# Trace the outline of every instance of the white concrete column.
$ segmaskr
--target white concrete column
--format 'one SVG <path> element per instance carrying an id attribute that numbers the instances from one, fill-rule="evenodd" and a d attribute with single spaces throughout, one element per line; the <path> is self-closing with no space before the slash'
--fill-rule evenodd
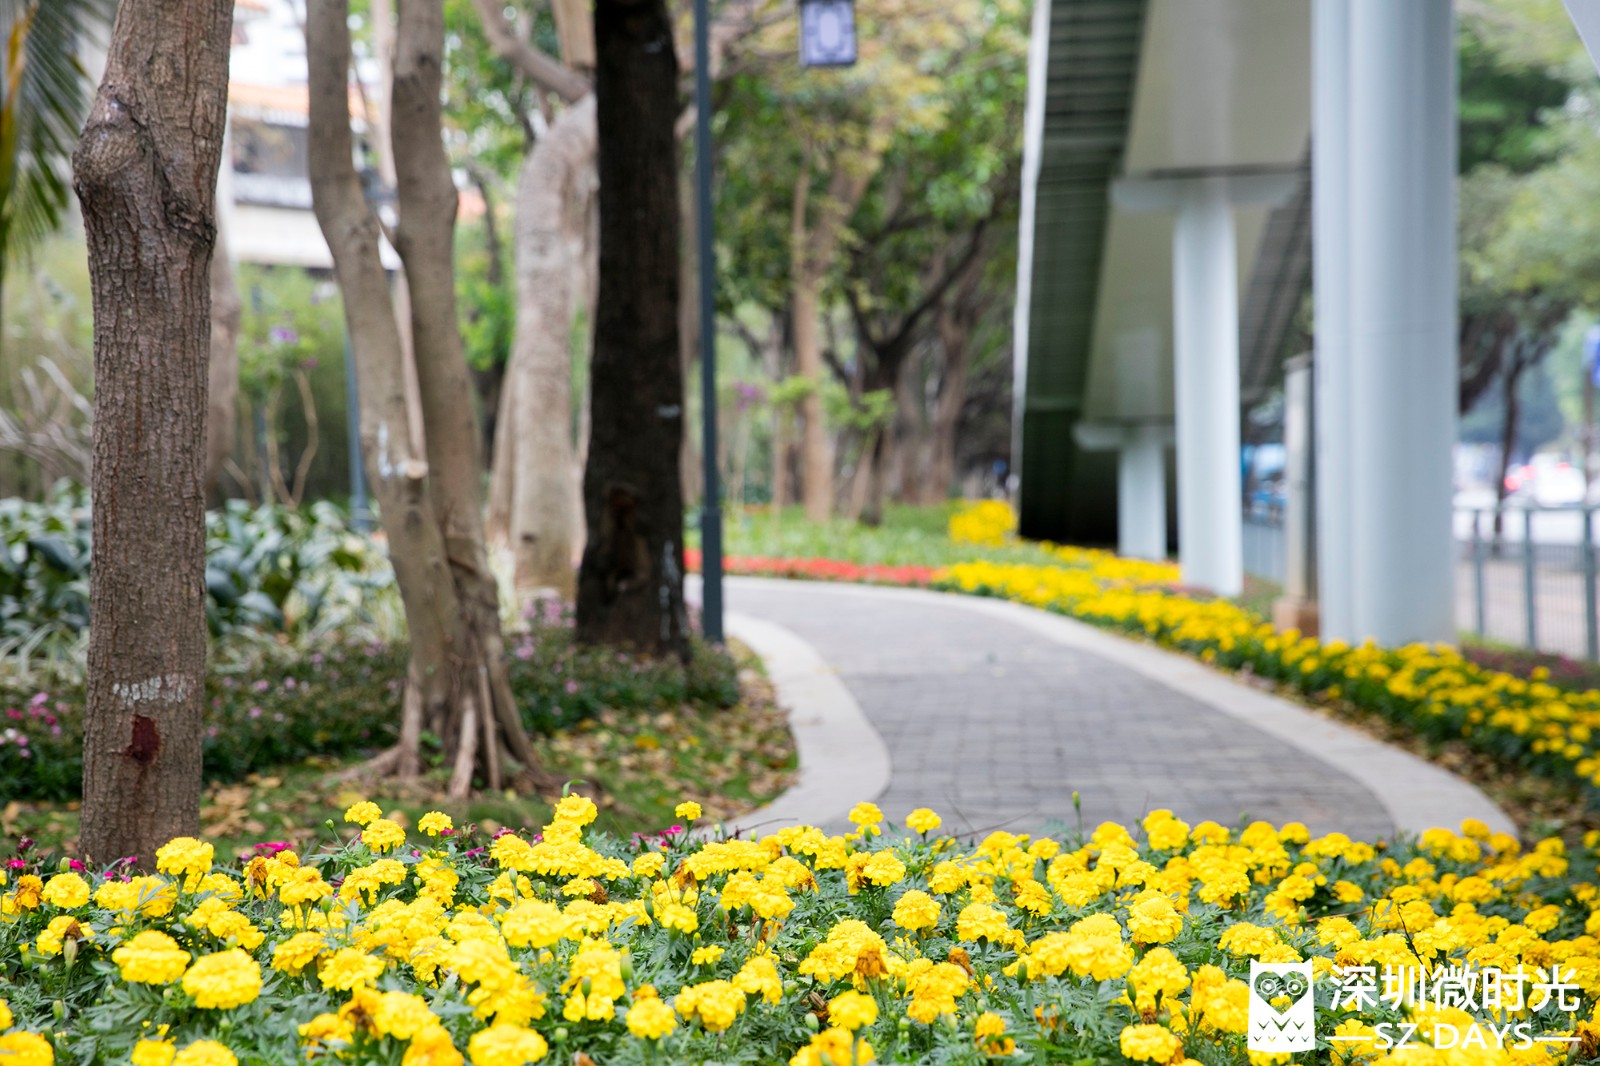
<path id="1" fill-rule="evenodd" d="M 1350 412 L 1349 283 L 1350 214 L 1348 196 L 1350 160 L 1349 116 L 1350 0 L 1314 0 L 1313 19 L 1313 268 L 1315 351 L 1314 365 L 1316 518 L 1320 634 L 1324 640 L 1356 640 L 1351 579 L 1352 515 L 1349 499 L 1352 421 Z"/>
<path id="2" fill-rule="evenodd" d="M 1234 224 L 1227 179 L 1205 178 L 1184 183 L 1178 197 L 1173 236 L 1174 290 L 1174 344 L 1180 562 L 1185 582 L 1227 596 L 1239 595 L 1243 587 L 1238 294 Z"/>
<path id="3" fill-rule="evenodd" d="M 1167 559 L 1166 485 L 1164 454 L 1168 433 L 1163 425 L 1128 426 L 1118 459 L 1118 551 L 1121 556 L 1161 561 Z"/>
<path id="4" fill-rule="evenodd" d="M 1456 51 L 1451 0 L 1351 0 L 1349 40 L 1349 392 L 1352 633 L 1386 645 L 1454 639 L 1453 450 L 1456 435 L 1457 319 L 1454 181 L 1456 169 Z"/>

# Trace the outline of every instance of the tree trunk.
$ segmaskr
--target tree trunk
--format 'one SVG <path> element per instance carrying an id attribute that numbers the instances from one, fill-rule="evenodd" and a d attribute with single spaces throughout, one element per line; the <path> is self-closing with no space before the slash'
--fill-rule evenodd
<path id="1" fill-rule="evenodd" d="M 590 95 L 562 112 L 526 159 L 519 182 L 516 239 L 517 308 L 516 335 L 502 407 L 495 470 L 491 480 L 491 515 L 505 514 L 505 534 L 513 554 L 516 587 L 520 590 L 550 588 L 569 601 L 575 593 L 573 558 L 576 498 L 572 490 L 575 465 L 571 426 L 572 326 L 582 280 L 583 182 L 597 150 L 594 97 Z"/>
<path id="2" fill-rule="evenodd" d="M 346 87 L 350 53 L 347 0 L 309 0 L 306 24 L 310 98 L 309 165 L 315 214 L 332 254 L 358 378 L 362 454 L 384 529 L 406 615 L 411 657 L 401 736 L 394 767 L 403 779 L 419 773 L 423 710 L 450 703 L 449 657 L 460 613 L 438 520 L 427 489 L 428 463 L 413 447 L 402 343 L 389 282 L 379 257 L 379 229 L 354 170 Z"/>
<path id="3" fill-rule="evenodd" d="M 591 374 L 591 436 L 583 486 L 588 533 L 579 579 L 576 636 L 585 643 L 622 646 L 657 655 L 687 656 L 687 622 L 683 599 L 683 509 L 678 464 L 683 428 L 683 401 L 678 326 L 680 224 L 677 193 L 677 65 L 665 0 L 597 0 L 594 11 L 599 147 L 599 284 Z"/>
<path id="4" fill-rule="evenodd" d="M 473 766 L 491 789 L 500 789 L 500 768 L 511 756 L 532 772 L 536 763 L 511 692 L 505 660 L 496 580 L 488 565 L 484 535 L 480 439 L 460 334 L 454 283 L 453 238 L 459 198 L 442 141 L 441 75 L 444 44 L 443 8 L 437 0 L 399 0 L 391 120 L 399 210 L 395 239 L 410 287 L 412 341 L 422 402 L 431 491 L 461 612 L 451 656 L 453 698 L 448 708 L 431 708 L 424 725 L 441 738 L 448 760 L 457 768 L 447 791 L 458 798 L 470 791 Z M 485 742 L 480 744 L 476 723 L 481 723 Z"/>
<path id="5" fill-rule="evenodd" d="M 315 211 L 334 258 L 358 373 L 363 453 L 390 545 L 390 555 L 406 612 L 412 651 L 398 746 L 371 764 L 408 780 L 419 773 L 421 737 L 425 729 L 441 739 L 447 763 L 458 768 L 449 785 L 452 795 L 467 791 L 475 765 L 489 784 L 498 788 L 501 741 L 528 767 L 532 757 L 518 722 L 515 730 L 505 727 L 493 675 L 504 667 L 497 626 L 488 640 L 474 624 L 479 605 L 468 598 L 482 590 L 459 588 L 459 560 L 472 561 L 439 513 L 456 499 L 439 487 L 450 475 L 429 465 L 414 448 L 408 426 L 410 410 L 405 379 L 405 356 L 388 280 L 379 258 L 379 232 L 353 167 L 346 89 L 349 60 L 348 0 L 310 0 L 306 25 L 310 74 L 310 167 Z M 461 401 L 470 413 L 465 369 L 456 348 Z M 479 730 L 486 713 L 502 728 Z M 426 434 L 449 444 L 448 433 Z M 463 429 L 475 443 L 469 416 Z M 480 745 L 480 731 L 494 743 Z M 441 245 L 448 256 L 448 236 Z"/>
<path id="6" fill-rule="evenodd" d="M 807 519 L 813 522 L 825 522 L 831 513 L 834 489 L 832 457 L 824 418 L 821 388 L 824 378 L 820 331 L 820 279 L 803 272 L 793 278 L 794 338 L 797 372 L 814 386 L 800 401 L 801 433 L 802 499 Z"/>
<path id="7" fill-rule="evenodd" d="M 698 361 L 700 341 L 698 247 L 695 232 L 698 222 L 694 173 L 692 169 L 684 172 L 679 181 L 679 209 L 685 235 L 680 251 L 679 333 L 680 339 L 680 363 L 685 398 L 694 395 L 694 369 Z M 699 452 L 692 427 L 685 425 L 679 459 L 682 493 L 686 506 L 692 506 L 700 500 L 703 479 Z"/>
<path id="8" fill-rule="evenodd" d="M 227 463 L 232 455 L 237 428 L 237 401 L 239 377 L 237 342 L 241 324 L 242 304 L 226 243 L 226 233 L 219 227 L 209 275 L 211 309 L 208 378 L 208 401 L 205 492 L 208 499 L 216 499 Z"/>
<path id="9" fill-rule="evenodd" d="M 1519 389 L 1521 375 L 1530 364 L 1522 355 L 1520 340 L 1512 342 L 1512 355 L 1505 368 L 1504 383 L 1504 414 L 1501 436 L 1501 445 L 1496 483 L 1496 505 L 1492 534 L 1496 552 L 1500 550 L 1503 532 L 1504 507 L 1508 494 L 1507 478 L 1517 434 L 1520 404 Z"/>
<path id="10" fill-rule="evenodd" d="M 958 296 L 957 307 L 941 306 L 936 320 L 942 358 L 938 398 L 932 420 L 930 458 L 927 475 L 923 484 L 922 502 L 928 504 L 941 503 L 948 499 L 955 476 L 955 445 L 960 418 L 966 401 L 971 335 L 976 316 L 961 307 L 962 300 Z"/>
<path id="11" fill-rule="evenodd" d="M 215 188 L 225 128 L 231 0 L 122 0 L 112 32 L 106 70 L 73 162 L 87 240 L 95 323 L 92 497 L 93 537 L 81 845 L 85 856 L 100 863 L 131 855 L 147 866 L 166 839 L 198 833 L 206 654 L 204 506 L 206 391 L 210 320 L 209 274 L 215 236 Z"/>

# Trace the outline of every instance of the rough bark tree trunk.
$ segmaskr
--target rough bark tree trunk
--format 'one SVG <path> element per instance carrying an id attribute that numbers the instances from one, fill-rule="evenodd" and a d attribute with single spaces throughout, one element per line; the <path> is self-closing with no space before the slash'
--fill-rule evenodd
<path id="1" fill-rule="evenodd" d="M 582 642 L 624 646 L 655 655 L 687 655 L 687 620 L 683 600 L 683 508 L 677 467 L 683 427 L 682 377 L 679 366 L 678 308 L 680 223 L 677 194 L 677 64 L 672 42 L 672 25 L 664 0 L 597 0 L 594 10 L 599 145 L 599 284 L 591 375 L 591 437 L 583 487 L 589 532 L 579 576 L 577 635 Z"/>
<path id="2" fill-rule="evenodd" d="M 576 497 L 572 491 L 575 463 L 572 435 L 571 342 L 574 311 L 585 295 L 581 293 L 585 184 L 598 147 L 593 95 L 563 110 L 527 157 L 519 181 L 516 232 L 517 311 L 515 340 L 502 404 L 491 488 L 490 515 L 504 515 L 504 535 L 513 555 L 516 587 L 520 590 L 550 588 L 569 601 L 576 591 L 573 564 Z"/>
<path id="3" fill-rule="evenodd" d="M 122 0 L 112 31 L 106 70 L 74 158 L 74 180 L 84 216 L 95 319 L 91 602 L 94 622 L 89 639 L 81 846 L 86 857 L 102 862 L 131 855 L 147 866 L 166 839 L 198 832 L 207 633 L 204 606 L 205 417 L 210 318 L 209 273 L 215 235 L 215 188 L 225 128 L 231 0 Z"/>
<path id="4" fill-rule="evenodd" d="M 470 791 L 474 767 L 491 790 L 501 788 L 500 769 L 510 756 L 533 772 L 536 762 L 510 688 L 499 615 L 498 584 L 488 565 L 484 534 L 480 438 L 457 318 L 453 263 L 454 229 L 459 199 L 442 139 L 443 6 L 436 0 L 399 0 L 391 118 L 399 210 L 395 239 L 410 287 L 412 340 L 422 404 L 432 495 L 461 612 L 458 639 L 451 649 L 454 700 L 425 722 L 455 757 L 449 794 L 460 797 Z"/>
<path id="5" fill-rule="evenodd" d="M 209 275 L 211 307 L 208 376 L 208 400 L 205 491 L 208 499 L 216 499 L 227 464 L 232 455 L 237 427 L 237 404 L 239 373 L 237 344 L 242 318 L 242 303 L 226 244 L 226 233 L 219 227 Z"/>

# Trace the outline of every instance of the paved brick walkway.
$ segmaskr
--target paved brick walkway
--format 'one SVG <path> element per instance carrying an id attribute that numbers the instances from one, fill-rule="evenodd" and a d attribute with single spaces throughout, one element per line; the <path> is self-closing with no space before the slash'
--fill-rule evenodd
<path id="1" fill-rule="evenodd" d="M 952 604 L 900 602 L 847 586 L 733 579 L 728 583 L 728 609 L 781 625 L 811 644 L 838 673 L 890 750 L 891 784 L 877 802 L 894 822 L 919 805 L 939 810 L 949 831 L 980 833 L 996 827 L 1025 833 L 1075 823 L 1072 794 L 1078 792 L 1087 829 L 1106 819 L 1134 824 L 1150 809 L 1168 807 L 1192 823 L 1209 818 L 1232 826 L 1244 819 L 1305 822 L 1314 833 L 1338 830 L 1365 839 L 1393 834 L 1394 823 L 1376 797 L 1357 781 L 1291 745 L 1116 662 L 1059 644 L 1018 625 Z"/>

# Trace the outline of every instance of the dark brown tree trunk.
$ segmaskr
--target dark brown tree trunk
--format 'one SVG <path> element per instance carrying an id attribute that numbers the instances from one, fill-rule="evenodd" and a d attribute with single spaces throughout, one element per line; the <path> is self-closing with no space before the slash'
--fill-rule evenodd
<path id="1" fill-rule="evenodd" d="M 102 862 L 133 855 L 147 866 L 166 839 L 198 833 L 207 632 L 204 608 L 204 491 L 210 304 L 209 275 L 215 237 L 215 192 L 225 121 L 232 0 L 122 0 L 113 27 L 105 74 L 74 158 L 75 185 L 82 207 L 89 254 L 95 325 L 94 459 L 92 472 L 93 540 L 81 847 L 86 857 Z"/>
<path id="2" fill-rule="evenodd" d="M 656 655 L 687 655 L 687 626 L 683 600 L 683 507 L 678 466 L 683 428 L 683 397 L 678 325 L 680 223 L 677 192 L 677 68 L 671 22 L 664 0 L 597 0 L 594 11 L 600 183 L 599 285 L 591 375 L 591 434 L 583 487 L 588 534 L 579 577 L 576 632 L 582 642 L 624 646 Z"/>

